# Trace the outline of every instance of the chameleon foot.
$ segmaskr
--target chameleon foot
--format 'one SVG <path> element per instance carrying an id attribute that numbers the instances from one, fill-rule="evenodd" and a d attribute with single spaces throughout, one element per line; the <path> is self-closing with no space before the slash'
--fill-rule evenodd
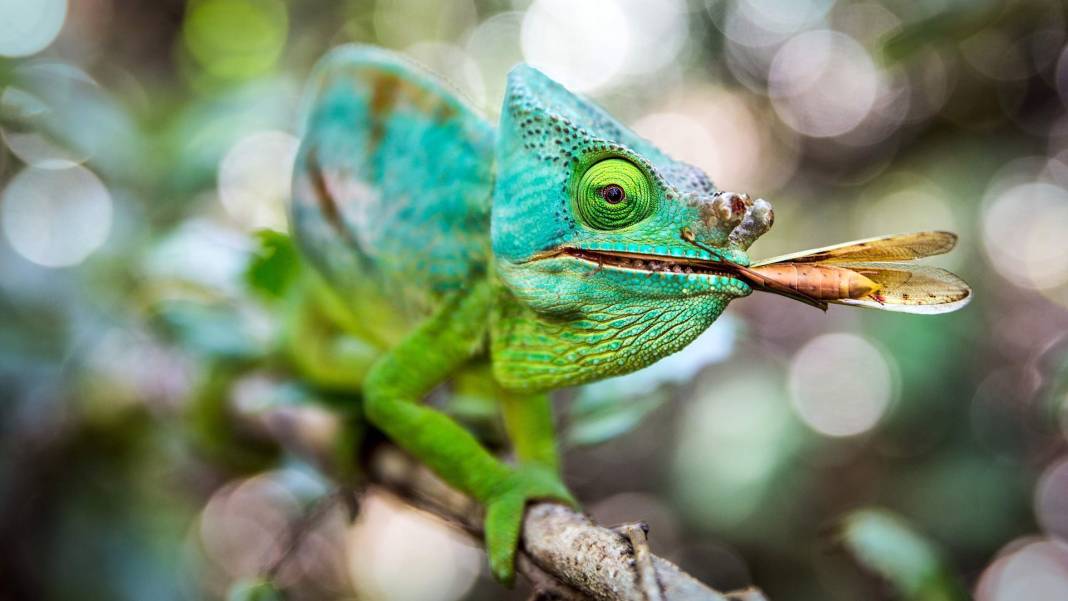
<path id="1" fill-rule="evenodd" d="M 576 508 L 577 503 L 555 472 L 542 466 L 525 465 L 516 468 L 502 484 L 486 505 L 485 530 L 487 553 L 492 573 L 496 579 L 509 586 L 514 582 L 515 570 L 515 558 L 523 519 L 527 502 L 535 500 L 546 500 L 560 502 Z"/>

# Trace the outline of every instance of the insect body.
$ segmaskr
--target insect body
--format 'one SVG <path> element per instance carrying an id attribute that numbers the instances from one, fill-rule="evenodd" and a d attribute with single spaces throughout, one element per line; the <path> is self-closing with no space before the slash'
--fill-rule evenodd
<path id="1" fill-rule="evenodd" d="M 871 238 L 777 257 L 758 262 L 747 270 L 750 282 L 755 288 L 792 296 L 799 295 L 817 303 L 833 303 L 864 306 L 893 311 L 928 314 L 949 312 L 961 308 L 970 300 L 971 291 L 968 285 L 957 276 L 943 269 L 905 262 L 928 256 L 943 254 L 955 247 L 957 236 L 948 232 L 931 231 Z"/>
<path id="2" fill-rule="evenodd" d="M 774 280 L 787 287 L 818 301 L 834 301 L 842 299 L 858 299 L 866 297 L 878 298 L 879 284 L 858 272 L 847 268 L 830 265 L 786 262 L 764 266 L 751 270 L 770 280 Z"/>

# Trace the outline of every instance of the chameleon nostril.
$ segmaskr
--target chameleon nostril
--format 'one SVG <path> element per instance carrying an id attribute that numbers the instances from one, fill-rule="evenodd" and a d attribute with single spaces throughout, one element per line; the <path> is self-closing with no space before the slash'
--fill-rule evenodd
<path id="1" fill-rule="evenodd" d="M 746 204 L 742 197 L 738 196 L 734 196 L 731 201 L 731 208 L 732 212 L 737 213 L 743 213 L 746 209 Z"/>

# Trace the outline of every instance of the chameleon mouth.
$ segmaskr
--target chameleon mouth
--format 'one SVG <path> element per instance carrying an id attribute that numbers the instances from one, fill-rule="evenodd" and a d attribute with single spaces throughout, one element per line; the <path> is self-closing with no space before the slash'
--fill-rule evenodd
<path id="1" fill-rule="evenodd" d="M 737 264 L 719 259 L 707 259 L 650 254 L 593 250 L 570 247 L 564 247 L 555 254 L 572 257 L 596 265 L 600 268 L 607 268 L 645 273 L 651 275 L 659 273 L 685 276 L 689 275 L 728 278 L 740 281 L 746 280 Z"/>

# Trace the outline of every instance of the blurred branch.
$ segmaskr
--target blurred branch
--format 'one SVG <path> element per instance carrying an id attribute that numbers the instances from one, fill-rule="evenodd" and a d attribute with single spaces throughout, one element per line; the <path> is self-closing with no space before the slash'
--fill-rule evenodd
<path id="1" fill-rule="evenodd" d="M 518 567 L 548 598 L 573 599 L 653 601 L 692 600 L 725 601 L 729 598 L 705 586 L 668 561 L 652 554 L 645 541 L 644 527 L 629 525 L 618 531 L 596 525 L 585 515 L 555 503 L 537 503 L 528 508 L 522 536 L 523 553 Z M 428 470 L 393 447 L 386 447 L 372 456 L 370 476 L 373 482 L 409 503 L 446 519 L 477 537 L 481 537 L 481 508 L 470 499 L 450 488 Z"/>
<path id="2" fill-rule="evenodd" d="M 615 530 L 596 525 L 585 515 L 555 503 L 544 502 L 531 505 L 526 514 L 517 568 L 531 583 L 535 591 L 533 599 L 574 601 L 767 601 L 757 589 L 721 594 L 701 583 L 672 563 L 651 553 L 646 542 L 644 525 L 630 524 Z M 461 528 L 477 539 L 482 539 L 482 509 L 477 503 L 447 485 L 429 470 L 392 445 L 382 445 L 372 453 L 366 467 L 371 486 Z M 301 433 L 310 431 L 298 422 L 314 414 L 313 419 L 322 420 L 322 409 L 290 406 L 238 416 L 249 419 L 286 448 L 305 456 L 310 452 L 320 466 L 331 457 L 332 442 L 322 439 L 304 440 Z"/>

